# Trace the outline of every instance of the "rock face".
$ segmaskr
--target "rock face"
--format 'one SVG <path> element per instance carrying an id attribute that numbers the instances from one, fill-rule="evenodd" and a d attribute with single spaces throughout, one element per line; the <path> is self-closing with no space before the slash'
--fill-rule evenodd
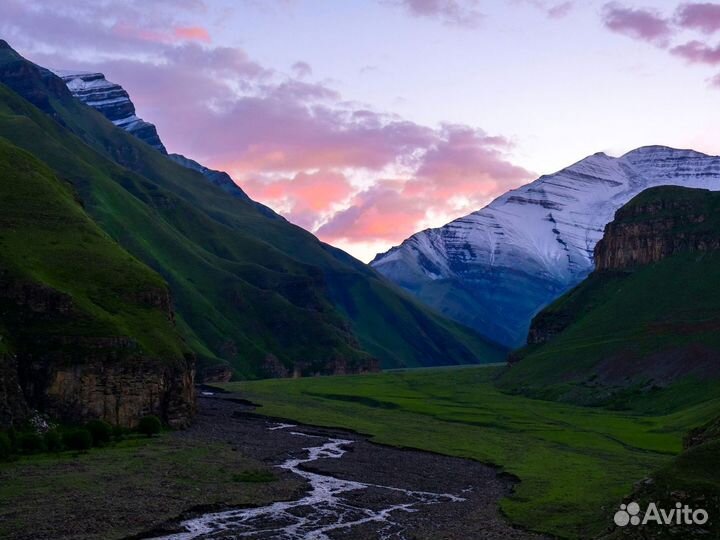
<path id="1" fill-rule="evenodd" d="M 625 270 L 659 261 L 679 252 L 706 252 L 720 249 L 720 230 L 713 228 L 713 210 L 706 205 L 698 205 L 693 199 L 687 198 L 683 199 L 646 197 L 648 201 L 643 201 L 620 209 L 616 214 L 615 220 L 607 225 L 604 237 L 597 243 L 595 251 L 595 262 L 597 271 L 616 270 Z"/>
<path id="2" fill-rule="evenodd" d="M 155 125 L 137 117 L 135 107 L 128 93 L 121 85 L 108 81 L 102 73 L 63 70 L 54 70 L 53 73 L 59 76 L 65 83 L 73 96 L 102 114 L 120 128 L 134 135 L 167 156 L 167 151 L 159 136 Z M 182 166 L 202 173 L 210 183 L 219 187 L 233 197 L 249 201 L 251 200 L 226 172 L 211 169 L 195 161 L 180 154 L 171 154 L 167 157 Z M 275 213 L 266 208 L 269 215 Z"/>
<path id="3" fill-rule="evenodd" d="M 720 190 L 720 158 L 692 151 L 653 146 L 634 150 L 619 158 L 596 154 L 554 174 L 546 176 L 501 196 L 483 209 L 438 228 L 419 232 L 385 253 L 378 255 L 371 264 L 378 271 L 449 317 L 464 323 L 497 342 L 514 347 L 522 345 L 526 339 L 531 319 L 543 307 L 585 278 L 594 268 L 593 249 L 616 210 L 640 192 L 652 186 L 671 185 Z"/>
<path id="4" fill-rule="evenodd" d="M 55 70 L 54 73 L 61 77 L 74 97 L 99 111 L 117 126 L 129 132 L 164 154 L 167 152 L 158 134 L 154 124 L 147 122 L 136 116 L 135 107 L 128 94 L 121 85 L 108 81 L 102 73 L 83 72 L 60 70 Z"/>
<path id="5" fill-rule="evenodd" d="M 195 402 L 194 377 L 194 359 L 188 354 L 183 361 L 162 361 L 144 354 L 133 339 L 124 336 L 104 337 L 78 335 L 74 320 L 80 325 L 85 316 L 77 310 L 71 297 L 43 285 L 15 280 L 3 274 L 0 280 L 0 313 L 12 339 L 14 354 L 0 355 L 0 425 L 10 425 L 24 419 L 31 407 L 63 421 L 79 422 L 94 418 L 100 418 L 114 425 L 133 427 L 142 415 L 155 414 L 172 427 L 186 427 L 194 414 Z M 156 294 L 149 291 L 137 297 L 147 305 L 167 310 L 168 317 L 172 316 L 167 294 Z M 39 328 L 51 328 L 60 324 L 68 326 L 68 335 L 59 335 L 52 331 L 40 333 Z"/>

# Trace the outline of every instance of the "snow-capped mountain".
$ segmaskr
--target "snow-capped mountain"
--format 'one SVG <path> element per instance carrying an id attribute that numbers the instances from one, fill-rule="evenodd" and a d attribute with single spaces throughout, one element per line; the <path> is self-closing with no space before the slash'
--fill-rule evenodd
<path id="1" fill-rule="evenodd" d="M 416 233 L 401 244 L 376 257 L 371 264 L 374 268 L 446 315 L 476 329 L 493 340 L 514 347 L 524 344 L 531 319 L 540 309 L 586 277 L 593 270 L 593 249 L 618 208 L 646 188 L 661 185 L 676 185 L 720 190 L 720 158 L 688 150 L 678 150 L 656 145 L 634 150 L 619 158 L 598 153 L 554 174 L 543 176 L 531 183 L 506 193 L 482 209 L 439 228 Z"/>
<path id="2" fill-rule="evenodd" d="M 115 83 L 108 81 L 102 73 L 54 70 L 55 74 L 61 77 L 73 95 L 88 105 L 96 109 L 117 126 L 131 133 L 163 153 L 167 153 L 154 124 L 147 122 L 136 116 L 135 107 L 128 94 L 123 87 Z"/>
<path id="3" fill-rule="evenodd" d="M 202 173 L 210 182 L 216 185 L 234 197 L 250 200 L 244 192 L 232 179 L 227 173 L 207 168 L 196 161 L 179 154 L 168 155 L 165 147 L 160 138 L 155 125 L 140 118 L 136 114 L 135 107 L 128 93 L 121 85 L 108 81 L 103 73 L 65 70 L 52 70 L 55 74 L 61 77 L 74 97 L 97 110 L 118 127 L 128 132 L 152 146 L 178 164 Z"/>

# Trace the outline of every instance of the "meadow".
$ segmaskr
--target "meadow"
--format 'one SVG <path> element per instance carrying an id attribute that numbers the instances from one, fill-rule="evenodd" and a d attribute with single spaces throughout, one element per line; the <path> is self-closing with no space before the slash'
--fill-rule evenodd
<path id="1" fill-rule="evenodd" d="M 613 514 L 624 497 L 631 492 L 634 484 L 665 465 L 682 450 L 682 437 L 690 428 L 702 424 L 718 414 L 720 399 L 714 399 L 668 414 L 654 416 L 558 403 L 503 393 L 492 382 L 502 367 L 470 367 L 409 370 L 359 376 L 342 376 L 229 383 L 222 386 L 260 405 L 259 413 L 315 425 L 349 428 L 370 436 L 374 442 L 395 446 L 416 448 L 480 461 L 498 466 L 519 479 L 514 493 L 501 501 L 501 509 L 513 523 L 528 529 L 567 538 L 588 538 L 602 533 L 611 526 Z"/>

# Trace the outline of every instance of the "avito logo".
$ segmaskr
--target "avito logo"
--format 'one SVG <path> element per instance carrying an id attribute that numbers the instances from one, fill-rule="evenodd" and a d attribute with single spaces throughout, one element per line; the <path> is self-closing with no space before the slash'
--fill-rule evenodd
<path id="1" fill-rule="evenodd" d="M 653 523 L 661 525 L 704 525 L 708 520 L 708 514 L 706 510 L 702 509 L 692 509 L 688 506 L 678 502 L 673 509 L 668 511 L 662 508 L 658 508 L 657 504 L 653 502 L 649 503 L 641 518 L 641 509 L 639 504 L 634 501 L 626 505 L 621 503 L 620 510 L 614 514 L 614 521 L 619 527 L 645 525 L 649 523 Z"/>

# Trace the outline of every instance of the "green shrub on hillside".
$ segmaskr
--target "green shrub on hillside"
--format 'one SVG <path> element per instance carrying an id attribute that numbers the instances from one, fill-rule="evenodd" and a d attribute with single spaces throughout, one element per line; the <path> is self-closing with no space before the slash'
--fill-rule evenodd
<path id="1" fill-rule="evenodd" d="M 138 432 L 147 436 L 151 437 L 156 434 L 160 433 L 162 427 L 161 422 L 157 416 L 149 415 L 142 418 L 139 423 L 137 429 Z"/>
<path id="2" fill-rule="evenodd" d="M 26 433 L 22 433 L 18 438 L 18 445 L 21 452 L 25 454 L 31 454 L 41 452 L 45 450 L 45 445 L 43 437 L 39 434 L 34 432 L 28 432 Z"/>
<path id="3" fill-rule="evenodd" d="M 113 435 L 113 427 L 108 423 L 102 420 L 92 420 L 86 424 L 86 428 L 91 434 L 94 446 L 103 446 L 111 442 Z"/>
<path id="4" fill-rule="evenodd" d="M 12 452 L 12 444 L 9 436 L 5 433 L 0 432 L 0 461 L 6 460 L 11 456 Z"/>
<path id="5" fill-rule="evenodd" d="M 87 429 L 79 428 L 67 432 L 63 435 L 62 440 L 65 446 L 70 450 L 83 451 L 88 450 L 92 447 L 93 441 L 92 435 Z"/>
<path id="6" fill-rule="evenodd" d="M 49 452 L 59 452 L 63 450 L 62 438 L 60 434 L 57 430 L 52 430 L 45 433 L 43 437 L 46 450 Z"/>

